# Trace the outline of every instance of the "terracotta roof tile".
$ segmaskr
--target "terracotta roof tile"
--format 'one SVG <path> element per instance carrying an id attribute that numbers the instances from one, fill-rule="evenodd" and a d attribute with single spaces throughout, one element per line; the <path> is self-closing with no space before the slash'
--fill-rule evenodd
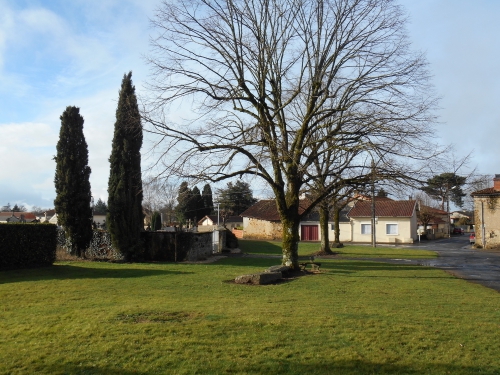
<path id="1" fill-rule="evenodd" d="M 376 202 L 375 212 L 375 216 L 380 217 L 411 217 L 415 209 L 416 201 L 414 200 L 409 200 L 405 201 L 380 201 Z M 349 217 L 370 217 L 372 214 L 372 209 L 371 202 L 367 201 L 358 201 L 349 213 Z"/>
<path id="2" fill-rule="evenodd" d="M 484 195 L 500 195 L 500 191 L 496 190 L 492 187 L 489 188 L 485 189 L 484 189 L 471 193 L 471 196 Z"/>
<path id="3" fill-rule="evenodd" d="M 252 218 L 269 221 L 280 221 L 280 217 L 276 206 L 276 202 L 273 198 L 272 200 L 263 200 L 259 201 L 255 204 L 240 214 L 240 216 Z M 308 200 L 301 200 L 299 207 L 299 214 L 303 213 L 305 209 L 309 207 L 310 203 Z"/>

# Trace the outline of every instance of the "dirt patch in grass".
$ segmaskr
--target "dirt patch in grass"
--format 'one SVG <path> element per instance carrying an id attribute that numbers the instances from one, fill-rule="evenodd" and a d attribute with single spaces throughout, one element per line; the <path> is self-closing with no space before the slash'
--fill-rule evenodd
<path id="1" fill-rule="evenodd" d="M 135 324 L 144 323 L 179 323 L 198 318 L 201 316 L 199 313 L 176 311 L 177 312 L 157 311 L 148 311 L 144 312 L 141 312 L 125 314 L 119 314 L 115 319 L 127 323 L 137 323 Z"/>

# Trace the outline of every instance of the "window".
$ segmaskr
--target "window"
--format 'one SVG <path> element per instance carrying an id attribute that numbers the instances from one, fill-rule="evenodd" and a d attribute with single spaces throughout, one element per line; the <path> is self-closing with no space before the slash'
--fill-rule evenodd
<path id="1" fill-rule="evenodd" d="M 371 234 L 371 224 L 361 224 L 361 234 Z"/>
<path id="2" fill-rule="evenodd" d="M 389 235 L 398 235 L 398 224 L 386 224 L 386 234 Z"/>

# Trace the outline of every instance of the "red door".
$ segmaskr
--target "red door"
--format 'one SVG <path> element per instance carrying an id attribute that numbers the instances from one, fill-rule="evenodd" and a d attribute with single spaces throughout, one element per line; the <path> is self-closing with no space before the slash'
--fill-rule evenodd
<path id="1" fill-rule="evenodd" d="M 318 226 L 316 225 L 302 225 L 301 228 L 301 240 L 304 241 L 318 241 Z"/>

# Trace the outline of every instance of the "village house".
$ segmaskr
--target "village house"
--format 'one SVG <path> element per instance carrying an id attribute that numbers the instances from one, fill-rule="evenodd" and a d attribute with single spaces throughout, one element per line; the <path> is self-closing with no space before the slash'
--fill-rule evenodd
<path id="1" fill-rule="evenodd" d="M 493 187 L 477 191 L 471 194 L 474 200 L 474 218 L 476 234 L 475 239 L 476 245 L 486 248 L 492 248 L 500 246 L 500 174 L 496 174 L 493 180 Z"/>
<path id="2" fill-rule="evenodd" d="M 395 201 L 390 200 L 375 200 L 375 231 L 377 243 L 412 243 L 418 238 L 417 225 L 416 200 Z M 357 201 L 349 214 L 351 221 L 351 241 L 359 243 L 370 243 L 372 240 L 372 205 L 370 201 Z"/>
<path id="3" fill-rule="evenodd" d="M 211 231 L 217 228 L 217 225 L 223 226 L 229 229 L 234 229 L 243 226 L 243 218 L 240 216 L 228 216 L 226 217 L 214 215 L 205 215 L 202 219 L 198 221 L 198 231 Z"/>

